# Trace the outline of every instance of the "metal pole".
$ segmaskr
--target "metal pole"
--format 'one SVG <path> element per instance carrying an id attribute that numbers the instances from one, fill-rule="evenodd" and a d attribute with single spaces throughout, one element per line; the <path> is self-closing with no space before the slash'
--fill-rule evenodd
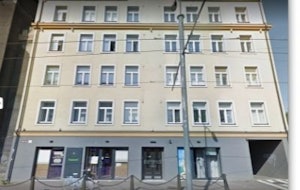
<path id="1" fill-rule="evenodd" d="M 186 178 L 186 189 L 189 190 L 193 190 L 192 183 L 191 163 L 190 146 L 189 130 L 188 113 L 188 104 L 187 97 L 186 76 L 185 60 L 184 39 L 184 21 L 183 23 L 184 15 L 182 14 L 181 5 L 181 0 L 177 0 L 179 1 L 179 8 L 180 12 L 177 18 L 178 18 L 179 24 L 179 34 L 180 54 L 180 59 L 181 79 L 181 84 L 182 104 L 183 123 L 184 139 L 184 151 L 185 155 L 184 156 L 185 160 Z"/>

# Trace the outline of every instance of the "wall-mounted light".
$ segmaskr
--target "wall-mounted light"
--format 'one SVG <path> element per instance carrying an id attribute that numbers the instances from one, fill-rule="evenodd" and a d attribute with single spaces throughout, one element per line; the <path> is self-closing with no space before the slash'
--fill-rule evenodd
<path id="1" fill-rule="evenodd" d="M 105 143 L 110 143 L 110 141 L 108 140 L 106 140 Z"/>

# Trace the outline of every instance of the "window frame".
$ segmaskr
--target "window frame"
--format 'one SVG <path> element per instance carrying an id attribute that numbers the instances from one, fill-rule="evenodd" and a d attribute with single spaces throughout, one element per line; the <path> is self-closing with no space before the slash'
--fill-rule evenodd
<path id="1" fill-rule="evenodd" d="M 74 85 L 77 86 L 90 86 L 91 84 L 91 72 L 92 70 L 91 65 L 76 65 L 75 70 L 75 74 Z M 78 72 L 79 71 L 78 69 L 79 67 L 84 68 L 88 67 L 88 71 L 82 70 L 84 71 Z M 78 78 L 78 74 L 79 74 L 83 75 L 79 78 L 81 78 L 81 81 L 79 83 L 77 82 Z M 89 81 L 86 81 L 86 76 L 88 73 L 88 78 L 87 80 Z"/>
<path id="2" fill-rule="evenodd" d="M 111 6 L 105 6 L 104 13 L 104 22 L 118 22 L 118 6 L 113 6 L 113 5 Z M 109 10 L 110 9 L 112 10 Z M 114 9 L 116 10 L 113 10 Z"/>
<path id="3" fill-rule="evenodd" d="M 199 7 L 195 6 L 187 6 L 186 9 L 186 20 L 188 23 L 191 22 L 195 22 L 197 18 L 198 12 Z M 196 9 L 195 11 L 189 10 L 187 9 Z"/>
<path id="4" fill-rule="evenodd" d="M 122 124 L 125 125 L 139 125 L 140 121 L 140 102 L 137 100 L 124 100 L 123 103 L 123 119 Z M 126 107 L 126 103 L 133 103 L 138 105 L 130 107 L 128 107 L 130 106 Z M 129 120 L 130 121 L 126 121 L 126 114 L 129 109 L 129 116 L 128 114 Z M 133 116 L 134 118 L 134 114 L 136 114 L 137 120 L 138 121 L 134 121 Z"/>
<path id="5" fill-rule="evenodd" d="M 79 38 L 78 42 L 79 40 L 78 47 L 78 52 L 83 53 L 92 53 L 94 50 L 94 34 L 92 33 L 81 33 L 80 35 L 79 33 Z M 82 38 L 84 36 L 88 36 L 92 38 L 90 39 L 85 39 L 83 42 Z M 81 46 L 85 45 L 84 46 L 84 47 Z M 82 44 L 83 43 L 85 44 Z M 90 43 L 92 44 L 89 44 Z"/>
<path id="6" fill-rule="evenodd" d="M 193 34 L 190 38 L 190 40 L 188 44 L 187 49 L 189 53 L 201 53 L 202 51 L 200 37 L 202 37 L 198 34 Z M 197 45 L 198 47 L 199 50 L 197 52 Z M 186 38 L 189 38 L 190 34 L 189 36 Z M 192 48 L 189 48 L 191 47 L 192 45 Z M 198 39 L 195 39 L 196 38 Z M 191 50 L 192 49 L 192 52 Z"/>
<path id="7" fill-rule="evenodd" d="M 61 73 L 60 68 L 61 70 L 60 65 L 46 65 L 45 68 L 43 80 L 42 86 L 57 86 L 59 85 L 60 77 L 60 71 Z M 51 67 L 56 67 L 54 68 L 58 67 L 58 69 L 54 71 L 50 72 L 51 77 L 50 77 L 51 79 L 49 80 L 51 80 L 49 84 L 46 84 L 47 79 L 49 78 L 48 75 L 49 73 L 48 68 L 50 68 Z M 56 83 L 52 81 L 55 81 L 56 79 Z M 55 76 L 56 75 L 58 76 Z"/>
<path id="8" fill-rule="evenodd" d="M 168 23 L 174 23 L 176 22 L 176 18 L 175 11 L 171 11 L 171 7 L 169 6 L 163 6 L 163 15 L 162 19 L 163 17 L 163 22 Z M 174 17 L 174 21 L 173 19 Z"/>
<path id="9" fill-rule="evenodd" d="M 136 87 L 140 86 L 140 69 L 139 65 L 125 65 L 124 70 L 124 86 L 127 87 Z M 131 71 L 130 72 L 126 69 L 131 69 L 129 68 L 133 68 L 137 70 Z M 130 79 L 128 83 L 127 78 L 127 74 L 128 74 L 130 75 Z M 134 82 L 135 78 L 137 82 L 136 83 Z"/>
<path id="10" fill-rule="evenodd" d="M 189 69 L 190 73 L 189 71 L 190 77 L 189 75 L 190 79 L 190 86 L 193 87 L 205 87 L 207 85 L 206 82 L 205 67 L 202 65 L 190 65 Z M 199 69 L 200 67 L 201 71 L 200 72 L 196 71 L 192 71 L 193 68 Z M 202 78 L 202 81 L 198 81 L 199 77 L 197 76 L 202 75 L 201 80 Z M 196 76 L 194 77 L 192 76 L 193 72 Z M 194 81 L 193 78 L 198 79 Z"/>
<path id="11" fill-rule="evenodd" d="M 166 65 L 165 68 L 165 86 L 168 87 L 172 87 L 174 83 L 174 86 L 181 86 L 181 76 L 180 67 L 178 70 L 177 79 L 178 80 L 174 81 L 176 75 L 177 67 L 179 66 L 173 65 Z M 173 84 L 169 83 L 168 77 L 169 79 L 169 75 L 172 80 L 172 83 Z M 175 72 L 174 70 L 175 68 Z"/>
<path id="12" fill-rule="evenodd" d="M 192 107 L 191 105 L 193 116 L 192 116 L 193 118 L 193 125 L 198 126 L 209 126 L 210 124 L 210 123 L 209 106 L 207 101 L 203 100 L 196 100 L 192 101 Z M 195 108 L 194 104 L 197 103 L 204 103 L 204 107 L 199 107 L 203 109 L 197 109 L 199 115 L 198 116 L 199 121 L 197 123 L 195 116 Z M 206 120 L 204 123 L 202 120 L 202 110 L 204 110 L 206 115 L 205 116 Z"/>
<path id="13" fill-rule="evenodd" d="M 62 52 L 64 51 L 65 41 L 65 33 L 51 33 L 49 42 L 50 40 L 48 51 L 51 52 Z M 55 37 L 59 39 L 57 40 L 53 39 L 56 38 Z"/>
<path id="14" fill-rule="evenodd" d="M 242 7 L 238 6 L 240 7 L 235 7 L 235 15 L 237 23 L 249 23 L 247 9 L 248 8 L 244 6 Z M 244 19 L 243 17 L 244 15 Z M 245 10 L 242 10 L 243 9 Z"/>
<path id="15" fill-rule="evenodd" d="M 97 109 L 96 124 L 99 125 L 112 125 L 114 122 L 114 101 L 110 100 L 98 100 L 97 103 Z M 101 109 L 99 108 L 105 108 L 101 110 L 104 110 L 103 117 L 104 118 L 103 121 L 100 121 L 100 116 L 101 118 L 100 113 Z M 100 106 L 100 103 L 111 103 L 111 107 Z M 109 114 L 111 115 L 110 118 L 111 116 L 111 121 L 107 120 L 106 118 L 107 118 Z M 109 113 L 108 114 L 109 110 L 111 110 L 111 113 Z"/>
<path id="16" fill-rule="evenodd" d="M 257 86 L 261 86 L 261 82 L 259 73 L 258 69 L 260 69 L 256 66 L 244 66 L 245 80 L 247 86 L 250 87 Z M 257 81 L 253 80 L 253 77 L 255 74 L 256 80 Z M 252 71 L 253 70 L 255 71 Z"/>
<path id="17" fill-rule="evenodd" d="M 262 101 L 250 101 L 249 104 L 250 113 L 251 117 L 251 121 L 253 126 L 267 126 L 269 125 L 269 121 L 267 111 L 266 103 Z M 259 111 L 263 111 L 263 113 L 264 121 L 261 120 Z M 258 107 L 253 107 L 252 104 L 260 104 L 261 107 L 257 108 Z M 255 113 L 252 112 L 255 111 Z M 253 115 L 254 113 L 255 115 L 255 116 Z"/>
<path id="18" fill-rule="evenodd" d="M 56 111 L 56 100 L 48 99 L 44 99 L 46 100 L 40 100 L 38 106 L 38 110 L 36 122 L 37 125 L 50 125 L 54 124 L 55 117 Z M 42 109 L 46 107 L 41 105 L 44 103 L 53 103 L 53 106 L 50 106 L 45 109 Z M 44 120 L 42 122 L 41 118 L 42 112 L 46 112 L 43 115 Z M 51 120 L 52 121 L 48 121 L 50 116 Z M 49 113 L 50 112 L 51 112 L 53 113 Z M 52 114 L 52 116 L 50 115 Z"/>
<path id="19" fill-rule="evenodd" d="M 126 34 L 125 45 L 125 52 L 128 53 L 133 53 L 140 52 L 140 41 L 139 36 L 141 35 L 137 34 Z M 130 38 L 130 37 L 134 37 L 135 38 Z"/>
<path id="20" fill-rule="evenodd" d="M 215 78 L 216 84 L 215 82 L 216 87 L 230 87 L 231 83 L 230 85 L 229 71 L 229 67 L 227 66 L 215 66 L 214 68 L 214 72 Z M 218 69 L 222 69 L 221 70 L 225 69 L 225 71 L 217 71 Z M 224 83 L 224 76 L 225 75 L 226 80 Z M 218 76 L 219 74 L 219 78 Z"/>
<path id="21" fill-rule="evenodd" d="M 182 124 L 183 118 L 181 101 L 166 101 L 166 123 L 167 125 Z M 170 119 L 169 116 L 169 111 L 171 111 L 171 115 L 172 115 Z M 179 121 L 175 121 L 178 119 L 178 115 L 176 114 L 179 114 Z M 177 104 L 175 105 L 168 105 L 170 104 Z"/>
<path id="22" fill-rule="evenodd" d="M 234 105 L 233 101 L 218 101 L 217 106 L 219 121 L 220 126 L 235 126 L 236 124 L 235 112 Z M 222 108 L 221 109 L 220 104 L 229 104 L 229 106 L 224 108 Z M 230 116 L 232 121 L 230 122 L 228 118 L 228 116 Z M 229 110 L 230 112 L 230 113 L 228 112 Z M 224 120 L 224 121 L 221 120 L 225 119 Z M 222 111 L 223 113 L 220 112 Z M 228 115 L 229 114 L 231 115 Z"/>
<path id="23" fill-rule="evenodd" d="M 115 65 L 100 65 L 100 75 L 99 80 L 100 78 L 99 85 L 102 86 L 113 86 L 115 85 L 116 69 Z M 112 72 L 110 72 L 110 70 L 107 72 L 103 72 L 103 69 L 104 67 L 109 68 L 107 67 L 112 67 L 113 71 L 112 69 Z M 102 75 L 105 74 L 106 74 L 105 81 L 105 83 L 102 82 Z M 111 74 L 113 75 L 112 80 L 113 80 L 111 84 L 110 85 L 109 79 L 110 81 L 110 74 Z"/>
<path id="24" fill-rule="evenodd" d="M 85 5 L 84 7 L 83 5 L 82 12 L 82 17 L 81 21 L 84 22 L 89 22 L 87 23 L 94 22 L 96 21 L 96 12 L 97 14 L 96 6 L 90 5 Z M 88 13 L 89 16 L 88 17 L 86 13 Z M 93 9 L 88 9 L 90 8 L 95 8 Z"/>
<path id="25" fill-rule="evenodd" d="M 71 111 L 70 118 L 69 122 L 70 120 L 70 125 L 85 125 L 87 124 L 88 116 L 88 101 L 86 100 L 72 100 L 71 103 Z M 81 107 L 73 105 L 76 103 L 86 103 L 85 107 Z M 75 109 L 79 111 L 78 112 L 77 120 L 74 120 L 75 108 L 75 107 L 79 107 Z M 84 116 L 84 120 L 82 121 L 81 122 L 81 117 Z M 85 112 L 85 113 L 83 112 L 84 110 Z M 79 118 L 79 122 L 78 120 Z"/>
<path id="26" fill-rule="evenodd" d="M 140 7 L 138 6 L 127 6 L 127 19 L 126 17 L 127 22 L 134 22 L 132 23 L 140 22 Z M 128 10 L 131 8 L 135 8 L 133 9 L 137 8 L 137 10 Z M 132 18 L 132 20 L 129 19 Z"/>
<path id="27" fill-rule="evenodd" d="M 54 10 L 53 21 L 56 22 L 65 22 L 67 21 L 68 11 L 68 6 L 64 5 L 59 5 L 55 6 Z M 60 14 L 62 14 L 61 18 L 62 16 L 61 20 L 60 18 Z"/>
<path id="28" fill-rule="evenodd" d="M 254 51 L 254 47 L 252 39 L 252 36 L 250 35 L 241 35 L 239 36 L 240 42 L 241 52 L 244 53 L 253 53 Z"/>
<path id="29" fill-rule="evenodd" d="M 115 34 L 104 34 L 103 33 L 102 52 L 107 53 L 112 53 L 116 52 L 117 48 L 117 35 Z M 112 49 L 112 41 L 114 44 L 114 50 L 110 50 Z M 106 43 L 110 43 L 108 45 L 108 48 L 106 48 Z M 113 37 L 115 38 L 110 38 Z"/>
<path id="30" fill-rule="evenodd" d="M 223 34 L 212 34 L 211 37 L 211 52 L 214 53 L 224 53 L 225 51 L 224 36 Z M 215 36 L 215 40 L 214 38 Z"/>
<path id="31" fill-rule="evenodd" d="M 211 7 L 208 7 L 208 15 L 209 23 L 221 23 L 222 21 L 221 16 L 221 12 L 220 7 L 213 6 L 209 6 Z M 216 9 L 216 11 L 215 11 L 211 9 Z"/>
<path id="32" fill-rule="evenodd" d="M 175 53 L 173 52 L 177 53 L 178 51 L 178 35 L 176 34 L 165 34 L 164 37 L 164 52 L 167 53 Z M 168 37 L 173 38 L 171 39 L 167 39 Z M 174 44 L 175 42 L 175 46 L 174 48 Z M 174 38 L 175 36 L 175 40 Z M 175 47 L 175 51 L 174 49 Z"/>

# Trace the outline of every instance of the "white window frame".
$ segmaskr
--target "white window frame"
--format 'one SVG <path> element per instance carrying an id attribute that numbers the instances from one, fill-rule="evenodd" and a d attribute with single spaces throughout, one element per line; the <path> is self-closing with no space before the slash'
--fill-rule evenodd
<path id="1" fill-rule="evenodd" d="M 245 7 L 235 7 L 236 22 L 237 21 L 239 23 L 248 23 L 248 19 L 247 8 Z"/>
<path id="2" fill-rule="evenodd" d="M 76 68 L 75 75 L 75 79 L 74 84 L 77 86 L 86 86 L 90 85 L 91 77 L 91 70 L 92 70 L 90 65 L 77 65 Z M 80 71 L 78 69 L 81 68 L 88 68 L 87 72 L 85 69 Z M 78 78 L 79 76 L 77 75 L 81 75 L 80 80 L 78 83 Z M 89 76 L 86 76 L 87 75 Z"/>
<path id="3" fill-rule="evenodd" d="M 79 41 L 78 48 L 78 52 L 86 52 L 88 53 L 93 52 L 94 46 L 94 34 L 88 33 L 83 33 L 79 35 Z M 82 39 L 83 36 L 89 37 L 88 39 L 86 38 L 87 39 Z"/>
<path id="4" fill-rule="evenodd" d="M 174 83 L 174 86 L 180 86 L 181 84 L 181 76 L 180 67 L 178 70 L 176 81 L 175 80 L 177 68 L 178 66 L 171 65 L 167 65 L 165 68 L 165 85 L 169 87 L 172 87 Z"/>
<path id="5" fill-rule="evenodd" d="M 260 78 L 259 76 L 258 67 L 256 66 L 245 66 L 244 69 L 245 75 L 245 79 L 247 86 L 261 86 Z"/>
<path id="6" fill-rule="evenodd" d="M 190 39 L 189 43 L 188 44 L 187 49 L 189 53 L 197 53 L 201 52 L 201 46 L 200 39 L 200 35 L 196 34 L 195 34 L 191 36 Z"/>
<path id="7" fill-rule="evenodd" d="M 62 52 L 64 49 L 65 34 L 63 33 L 52 33 L 50 37 L 49 51 L 56 52 Z"/>
<path id="8" fill-rule="evenodd" d="M 66 6 L 61 5 L 63 6 L 57 6 L 55 7 L 53 21 L 56 22 L 63 22 L 67 21 L 67 19 L 68 7 Z"/>
<path id="9" fill-rule="evenodd" d="M 114 118 L 114 102 L 110 100 L 99 100 L 97 103 L 97 124 L 113 124 Z M 100 103 L 111 103 L 111 107 L 106 106 L 102 106 L 101 108 Z M 101 110 L 103 112 L 104 116 L 103 115 L 104 120 L 102 121 L 100 121 L 100 114 Z M 110 116 L 111 120 L 108 119 Z"/>
<path id="10" fill-rule="evenodd" d="M 84 100 L 73 100 L 71 103 L 71 109 L 70 120 L 70 124 L 85 124 L 87 123 L 88 113 L 88 101 Z M 86 103 L 85 107 L 83 106 L 77 106 L 73 105 L 76 103 Z M 75 112 L 76 109 L 78 112 L 78 114 L 76 120 L 75 120 L 74 116 Z M 82 121 L 81 117 L 85 117 L 84 118 Z"/>
<path id="11" fill-rule="evenodd" d="M 199 100 L 195 100 L 193 101 L 192 102 L 192 107 L 191 105 L 193 116 L 193 124 L 197 126 L 201 125 L 202 126 L 206 126 L 210 125 L 210 121 L 209 110 L 208 108 L 209 106 L 207 101 Z M 196 122 L 195 119 L 196 121 L 195 114 L 195 107 L 198 114 L 198 120 L 200 121 Z M 205 113 L 206 121 L 202 121 L 202 116 L 204 110 Z M 194 104 L 199 104 L 197 103 L 202 104 L 204 104 L 204 106 L 200 105 L 200 106 Z"/>
<path id="12" fill-rule="evenodd" d="M 224 36 L 221 34 L 215 34 L 211 35 L 211 49 L 212 53 L 225 52 L 224 42 L 223 38 L 224 40 Z"/>
<path id="13" fill-rule="evenodd" d="M 96 6 L 83 6 L 82 13 L 82 22 L 95 22 L 96 20 Z"/>
<path id="14" fill-rule="evenodd" d="M 267 114 L 266 105 L 264 102 L 260 101 L 251 101 L 249 104 L 251 117 L 252 125 L 255 126 L 264 126 L 269 125 Z M 259 107 L 252 105 L 254 104 L 259 104 Z"/>
<path id="15" fill-rule="evenodd" d="M 197 66 L 199 65 L 195 66 L 197 65 L 191 65 L 190 68 L 190 86 L 194 87 L 205 86 L 206 86 L 205 70 L 204 66 L 201 65 Z M 203 80 L 198 80 L 201 79 Z M 199 70 L 200 68 L 200 72 Z"/>
<path id="16" fill-rule="evenodd" d="M 116 6 L 105 6 L 104 16 L 105 22 L 117 22 L 118 20 L 118 7 Z"/>
<path id="17" fill-rule="evenodd" d="M 163 8 L 163 21 L 168 23 L 171 22 L 171 23 L 176 22 L 176 13 L 175 11 L 171 11 L 171 7 L 166 6 L 164 7 Z"/>
<path id="18" fill-rule="evenodd" d="M 219 101 L 218 104 L 218 110 L 219 122 L 221 126 L 229 126 L 236 125 L 235 116 L 234 106 L 232 101 Z M 221 107 L 221 104 L 225 104 L 224 107 Z M 223 120 L 225 121 L 222 121 Z"/>
<path id="19" fill-rule="evenodd" d="M 139 6 L 128 6 L 127 9 L 127 22 L 139 22 L 140 16 L 139 10 Z M 135 9 L 137 10 L 134 10 Z"/>
<path id="20" fill-rule="evenodd" d="M 135 100 L 125 100 L 123 103 L 123 124 L 126 125 L 138 125 L 140 121 L 140 107 L 139 109 L 140 104 L 139 101 Z M 135 106 L 126 106 L 126 103 L 131 103 L 138 104 Z M 129 121 L 126 121 L 126 116 L 127 112 L 129 114 L 128 117 Z M 133 117 L 136 115 L 136 118 Z"/>
<path id="21" fill-rule="evenodd" d="M 60 72 L 60 65 L 46 65 L 44 75 L 43 85 L 46 86 L 57 86 L 59 84 Z M 55 67 L 59 68 L 56 70 L 48 70 L 51 68 L 57 68 Z M 48 82 L 49 80 L 49 84 Z"/>
<path id="22" fill-rule="evenodd" d="M 55 116 L 56 104 L 56 100 L 41 100 L 39 103 L 38 112 L 37 117 L 36 124 L 53 124 L 54 122 Z M 45 106 L 41 105 L 44 103 L 53 103 L 53 106 Z M 41 117 L 42 111 L 44 116 L 43 115 L 44 120 L 41 120 Z M 51 117 L 52 114 L 52 119 Z M 48 120 L 51 119 L 50 121 Z"/>
<path id="23" fill-rule="evenodd" d="M 222 22 L 221 19 L 220 7 L 208 7 L 208 14 L 209 22 L 212 23 L 218 23 Z"/>
<path id="24" fill-rule="evenodd" d="M 101 65 L 100 68 L 100 80 L 99 82 L 100 86 L 111 86 L 115 85 L 115 65 Z M 112 66 L 112 71 L 110 70 L 108 70 L 104 72 L 103 68 L 109 68 L 107 67 L 111 68 Z M 110 82 L 110 78 L 112 75 L 112 80 L 113 80 L 111 84 Z M 104 81 L 102 80 L 104 76 L 102 75 L 105 74 L 105 79 Z"/>
<path id="25" fill-rule="evenodd" d="M 128 52 L 139 52 L 140 50 L 140 45 L 139 34 L 127 34 L 126 36 L 126 40 L 125 51 Z"/>
<path id="26" fill-rule="evenodd" d="M 178 41 L 177 36 L 176 34 L 166 34 L 164 37 L 164 51 L 167 53 L 178 52 L 178 48 L 177 50 L 178 46 L 177 48 L 178 44 L 177 45 Z M 168 38 L 170 39 L 167 39 Z"/>
<path id="27" fill-rule="evenodd" d="M 181 124 L 182 122 L 183 117 L 182 114 L 182 108 L 181 101 L 167 101 L 166 104 L 166 123 L 169 124 Z M 179 114 L 179 121 L 175 121 L 178 119 L 178 115 L 176 114 Z M 171 118 L 169 118 L 169 112 L 172 112 L 170 113 Z"/>
<path id="28" fill-rule="evenodd" d="M 140 75 L 140 70 L 139 66 L 135 65 L 125 65 L 124 72 L 124 86 L 135 87 L 140 85 L 140 81 L 139 83 L 140 77 L 139 79 Z M 129 76 L 129 81 L 127 81 L 127 76 Z M 127 70 L 129 69 L 133 69 L 131 68 L 135 69 L 133 71 L 131 70 Z M 136 80 L 137 82 L 135 83 L 134 81 Z"/>
<path id="29" fill-rule="evenodd" d="M 228 69 L 229 70 L 227 66 L 215 66 L 214 69 L 215 69 L 214 73 L 215 71 L 215 75 L 216 85 L 218 87 L 226 87 L 230 86 L 229 73 Z M 224 70 L 226 71 L 223 71 Z"/>
<path id="30" fill-rule="evenodd" d="M 186 18 L 187 22 L 195 22 L 197 18 L 198 11 L 198 7 L 196 6 L 189 6 L 187 7 L 186 8 Z M 194 9 L 196 10 L 191 10 Z"/>
<path id="31" fill-rule="evenodd" d="M 112 52 L 116 52 L 117 46 L 117 35 L 115 34 L 104 34 L 103 37 L 103 44 L 102 51 L 106 53 Z"/>
<path id="32" fill-rule="evenodd" d="M 252 39 L 251 35 L 241 35 L 239 36 L 240 40 L 241 52 L 245 53 L 249 53 L 254 52 L 253 43 L 251 37 Z"/>

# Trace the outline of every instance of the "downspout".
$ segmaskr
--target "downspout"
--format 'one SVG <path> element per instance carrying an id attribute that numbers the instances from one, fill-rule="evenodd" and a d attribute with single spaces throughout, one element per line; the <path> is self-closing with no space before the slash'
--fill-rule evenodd
<path id="1" fill-rule="evenodd" d="M 37 47 L 40 30 L 38 26 L 41 20 L 42 13 L 44 8 L 44 3 L 48 0 L 40 0 L 41 4 L 40 5 L 39 14 L 38 18 L 36 22 L 37 27 L 36 28 L 33 35 L 32 46 L 31 51 L 29 55 L 29 59 L 28 63 L 29 63 L 27 67 L 28 69 L 26 72 L 25 81 L 22 94 L 23 94 L 22 97 L 20 105 L 20 110 L 16 125 L 17 126 L 16 135 L 16 139 L 15 139 L 11 155 L 11 158 L 8 170 L 7 177 L 7 181 L 10 181 L 11 179 L 13 169 L 17 151 L 20 139 L 20 134 L 22 130 L 22 124 L 27 101 L 31 79 L 32 72 L 34 63 L 34 58 L 36 54 Z"/>
<path id="2" fill-rule="evenodd" d="M 269 37 L 267 30 L 268 26 L 266 22 L 264 11 L 263 12 L 262 0 L 259 0 L 258 2 L 260 10 L 263 23 L 265 27 L 263 31 L 265 36 L 267 48 L 269 60 L 270 61 L 273 75 L 273 79 L 275 82 L 276 94 L 279 101 L 279 103 L 281 114 L 282 121 L 284 125 L 284 129 L 287 135 L 287 141 L 288 139 L 288 127 L 285 113 L 282 98 L 281 96 L 279 84 L 275 67 L 274 60 L 274 59 L 271 53 L 271 47 Z"/>

